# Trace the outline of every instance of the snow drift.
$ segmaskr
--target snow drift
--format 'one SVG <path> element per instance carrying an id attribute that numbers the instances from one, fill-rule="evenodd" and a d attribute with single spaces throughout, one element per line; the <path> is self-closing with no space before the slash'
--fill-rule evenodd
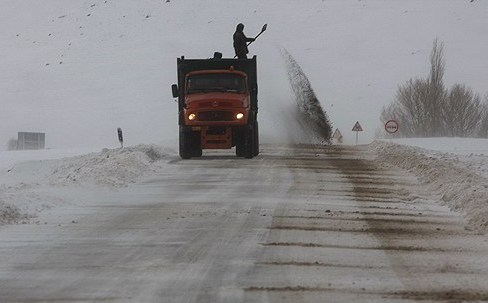
<path id="1" fill-rule="evenodd" d="M 400 167 L 416 175 L 428 191 L 438 196 L 439 200 L 454 210 L 463 213 L 468 220 L 467 228 L 481 232 L 488 232 L 488 180 L 486 166 L 487 158 L 484 154 L 477 155 L 471 154 L 463 159 L 457 155 L 450 153 L 437 152 L 417 147 L 408 146 L 376 141 L 370 145 L 376 152 L 378 160 Z"/>
<path id="2" fill-rule="evenodd" d="M 151 171 L 157 161 L 162 159 L 169 153 L 161 147 L 156 145 L 139 145 L 120 149 L 104 149 L 100 152 L 73 157 L 54 160 L 30 161 L 17 164 L 0 175 L 3 185 L 0 186 L 0 224 L 20 222 L 26 219 L 34 217 L 38 212 L 60 204 L 67 203 L 55 192 L 70 186 L 91 188 L 100 187 L 111 189 L 120 188 L 137 181 L 139 177 Z"/>

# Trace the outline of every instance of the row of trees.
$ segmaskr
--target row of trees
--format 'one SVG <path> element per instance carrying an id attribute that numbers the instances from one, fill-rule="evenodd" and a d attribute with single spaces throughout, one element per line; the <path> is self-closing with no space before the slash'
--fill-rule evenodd
<path id="1" fill-rule="evenodd" d="M 402 137 L 437 137 L 441 136 L 456 137 L 488 137 L 488 96 L 482 97 L 464 84 L 454 84 L 449 90 L 444 86 L 443 79 L 445 70 L 444 49 L 444 44 L 435 39 L 430 57 L 431 70 L 428 78 L 424 79 L 419 78 L 411 79 L 404 84 L 399 86 L 395 99 L 391 104 L 383 109 L 380 118 L 383 123 L 391 119 L 397 120 L 401 126 L 400 133 Z"/>

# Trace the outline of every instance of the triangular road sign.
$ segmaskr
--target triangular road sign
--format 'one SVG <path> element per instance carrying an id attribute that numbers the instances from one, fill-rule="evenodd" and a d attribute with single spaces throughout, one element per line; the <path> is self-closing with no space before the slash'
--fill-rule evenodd
<path id="1" fill-rule="evenodd" d="M 342 138 L 342 135 L 339 129 L 337 128 L 334 133 L 332 137 L 334 139 L 338 139 Z"/>
<path id="2" fill-rule="evenodd" d="M 353 131 L 360 132 L 358 131 L 363 131 L 362 127 L 361 126 L 358 121 L 357 121 L 354 126 L 352 130 Z"/>

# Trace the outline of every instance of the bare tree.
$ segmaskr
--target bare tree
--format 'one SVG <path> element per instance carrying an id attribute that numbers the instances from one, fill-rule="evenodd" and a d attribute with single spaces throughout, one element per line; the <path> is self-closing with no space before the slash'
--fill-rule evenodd
<path id="1" fill-rule="evenodd" d="M 443 123 L 441 113 L 441 109 L 443 108 L 443 104 L 446 98 L 446 91 L 443 81 L 445 69 L 444 50 L 444 43 L 438 41 L 437 37 L 433 43 L 432 50 L 430 56 L 430 61 L 431 67 L 428 82 L 427 94 L 424 108 L 425 112 L 424 131 L 426 136 L 439 136 L 443 135 Z"/>
<path id="2" fill-rule="evenodd" d="M 482 116 L 480 124 L 479 132 L 478 133 L 478 137 L 484 138 L 488 138 L 488 95 L 486 95 L 484 101 L 482 105 Z"/>
<path id="3" fill-rule="evenodd" d="M 393 103 L 382 110 L 380 117 L 383 123 L 394 117 L 400 124 L 403 137 L 454 136 L 465 137 L 469 136 L 488 137 L 488 94 L 482 102 L 481 97 L 463 84 L 454 84 L 449 91 L 444 86 L 443 79 L 445 70 L 444 49 L 444 44 L 435 39 L 430 57 L 431 70 L 427 79 L 411 79 L 404 84 L 399 86 Z"/>
<path id="4" fill-rule="evenodd" d="M 444 124 L 442 118 L 442 110 L 447 94 L 444 85 L 443 80 L 445 68 L 444 53 L 444 45 L 435 38 L 430 56 L 430 61 L 431 67 L 428 79 L 411 79 L 404 84 L 399 86 L 397 92 L 394 104 L 381 114 L 389 114 L 396 117 L 398 121 L 402 126 L 402 135 L 409 137 L 420 137 L 439 136 L 444 134 Z"/>
<path id="5" fill-rule="evenodd" d="M 445 125 L 446 135 L 454 137 L 466 137 L 478 135 L 483 116 L 483 108 L 480 96 L 471 89 L 462 84 L 454 84 L 450 90 L 442 112 Z"/>
<path id="6" fill-rule="evenodd" d="M 442 88 L 444 87 L 443 83 L 443 79 L 445 70 L 444 49 L 444 43 L 442 42 L 439 43 L 438 38 L 436 38 L 433 43 L 433 47 L 430 56 L 430 60 L 431 68 L 429 78 L 431 85 L 437 87 Z"/>
<path id="7" fill-rule="evenodd" d="M 429 118 L 428 100 L 430 93 L 430 84 L 428 81 L 420 79 L 411 79 L 403 85 L 400 85 L 397 91 L 395 102 L 391 105 L 383 110 L 382 115 L 382 122 L 386 122 L 389 119 L 394 118 L 400 123 L 402 135 L 408 137 L 423 137 L 431 135 L 431 124 Z"/>

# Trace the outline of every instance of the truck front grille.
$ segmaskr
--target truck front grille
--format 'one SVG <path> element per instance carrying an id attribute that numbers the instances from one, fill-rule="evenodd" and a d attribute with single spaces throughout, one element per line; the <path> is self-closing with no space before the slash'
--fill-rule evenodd
<path id="1" fill-rule="evenodd" d="M 234 116 L 232 112 L 220 111 L 209 111 L 207 112 L 200 112 L 197 116 L 199 121 L 232 121 L 234 120 Z"/>
<path id="2" fill-rule="evenodd" d="M 221 107 L 232 107 L 232 102 L 220 101 L 215 101 L 213 102 L 205 102 L 199 103 L 198 107 L 203 108 L 209 108 L 218 106 Z"/>

